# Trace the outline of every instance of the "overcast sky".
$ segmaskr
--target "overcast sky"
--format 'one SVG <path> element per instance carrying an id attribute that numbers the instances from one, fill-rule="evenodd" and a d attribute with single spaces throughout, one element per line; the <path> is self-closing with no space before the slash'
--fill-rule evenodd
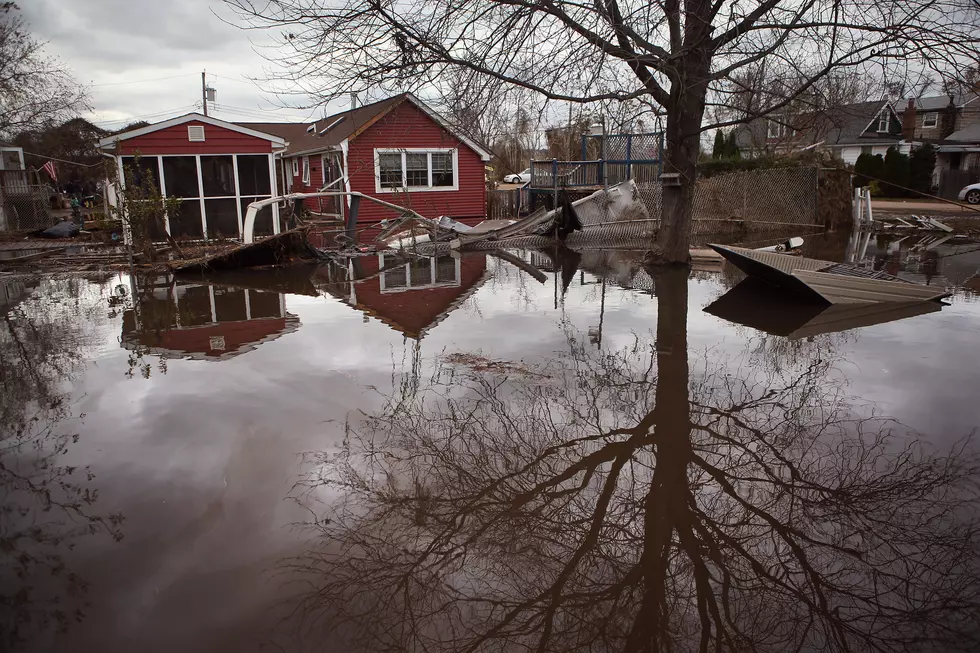
<path id="1" fill-rule="evenodd" d="M 106 128 L 118 128 L 136 119 L 154 121 L 201 109 L 201 71 L 207 69 L 209 84 L 217 90 L 217 105 L 210 114 L 223 119 L 256 121 L 303 120 L 319 112 L 281 108 L 284 103 L 296 105 L 296 98 L 281 98 L 260 88 L 248 78 L 264 78 L 271 64 L 257 51 L 268 45 L 271 37 L 263 32 L 243 31 L 220 20 L 232 16 L 219 0 L 88 0 L 72 2 L 65 0 L 22 0 L 19 4 L 36 37 L 48 42 L 46 50 L 64 60 L 80 83 L 90 85 L 93 111 L 87 118 Z"/>

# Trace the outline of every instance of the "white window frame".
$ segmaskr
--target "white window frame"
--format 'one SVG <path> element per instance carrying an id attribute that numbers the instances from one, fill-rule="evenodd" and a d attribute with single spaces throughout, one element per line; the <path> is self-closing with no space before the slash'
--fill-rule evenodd
<path id="1" fill-rule="evenodd" d="M 777 121 L 777 119 L 769 119 L 767 127 L 767 138 L 772 140 L 789 137 L 793 134 L 794 130 L 783 123 Z"/>
<path id="2" fill-rule="evenodd" d="M 923 119 L 922 128 L 933 128 L 938 126 L 939 118 L 938 112 L 927 112 L 923 115 Z"/>
<path id="3" fill-rule="evenodd" d="M 310 171 L 310 160 L 308 156 L 304 156 L 302 160 L 302 182 L 305 186 L 309 186 L 311 178 Z"/>
<path id="4" fill-rule="evenodd" d="M 376 193 L 417 192 L 450 192 L 459 190 L 459 175 L 458 148 L 374 148 L 374 164 L 375 186 Z M 382 188 L 381 183 L 380 155 L 394 153 L 401 153 L 402 186 L 398 188 Z M 407 186 L 407 172 L 406 157 L 407 153 L 427 153 L 428 181 L 427 186 Z M 432 154 L 452 154 L 453 184 L 449 186 L 433 186 Z"/>
<path id="5" fill-rule="evenodd" d="M 891 124 L 891 117 L 888 111 L 884 110 L 879 114 L 878 118 L 877 133 L 889 133 L 889 129 Z"/>
<path id="6" fill-rule="evenodd" d="M 411 262 L 404 264 L 406 285 L 390 288 L 386 288 L 386 278 L 387 270 L 380 275 L 380 291 L 384 294 L 389 294 L 424 289 L 447 287 L 459 287 L 461 283 L 461 258 L 454 258 L 455 264 L 455 280 L 436 282 L 436 262 L 439 257 L 426 257 L 430 262 L 430 273 L 428 279 L 420 279 L 413 282 L 411 275 Z M 378 254 L 379 260 L 379 269 L 384 270 L 385 266 L 385 254 Z"/>
<path id="7" fill-rule="evenodd" d="M 292 158 L 291 160 L 292 176 L 295 177 L 299 175 L 299 162 L 297 158 Z"/>

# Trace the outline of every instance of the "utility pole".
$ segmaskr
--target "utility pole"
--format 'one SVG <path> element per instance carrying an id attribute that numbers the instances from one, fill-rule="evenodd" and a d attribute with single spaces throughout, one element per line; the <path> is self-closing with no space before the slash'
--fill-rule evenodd
<path id="1" fill-rule="evenodd" d="M 202 71 L 202 92 L 203 112 L 205 116 L 208 116 L 207 92 L 206 79 L 206 71 Z"/>

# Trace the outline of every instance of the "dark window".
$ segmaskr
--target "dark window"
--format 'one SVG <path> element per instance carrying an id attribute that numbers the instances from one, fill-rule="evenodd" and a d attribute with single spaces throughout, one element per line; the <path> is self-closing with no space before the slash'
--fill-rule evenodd
<path id="1" fill-rule="evenodd" d="M 431 278 L 432 264 L 432 259 L 425 258 L 415 260 L 410 263 L 410 281 L 412 286 L 430 285 L 432 282 Z"/>
<path id="2" fill-rule="evenodd" d="M 436 283 L 447 283 L 457 281 L 456 276 L 456 264 L 455 259 L 451 256 L 439 256 L 436 261 Z"/>
<path id="3" fill-rule="evenodd" d="M 398 188 L 402 187 L 402 157 L 401 153 L 381 153 L 379 156 L 379 166 L 380 184 L 382 188 Z"/>
<path id="4" fill-rule="evenodd" d="M 200 202 L 197 200 L 187 200 L 180 202 L 179 214 L 169 216 L 170 230 L 171 235 L 176 238 L 203 239 L 203 234 L 200 210 Z"/>
<path id="5" fill-rule="evenodd" d="M 454 186 L 453 158 L 452 153 L 432 153 L 432 183 L 433 187 L 446 186 Z"/>
<path id="6" fill-rule="evenodd" d="M 246 290 L 242 289 L 232 289 L 219 286 L 213 287 L 216 320 L 219 322 L 238 321 L 245 321 L 247 318 L 246 307 Z"/>
<path id="7" fill-rule="evenodd" d="M 201 162 L 202 180 L 205 197 L 236 196 L 232 156 L 201 156 Z"/>
<path id="8" fill-rule="evenodd" d="M 183 286 L 183 292 L 178 293 L 178 308 L 181 326 L 198 326 L 208 324 L 212 322 L 210 295 L 209 286 Z"/>
<path id="9" fill-rule="evenodd" d="M 260 209 L 255 219 L 253 230 L 254 235 L 273 235 L 272 206 L 270 205 Z M 252 198 L 242 198 L 241 205 L 243 225 L 244 230 L 244 221 L 247 215 L 248 205 L 253 202 L 264 198 L 250 197 Z"/>
<path id="10" fill-rule="evenodd" d="M 250 312 L 252 319 L 265 318 L 282 317 L 280 305 L 280 293 L 265 291 L 249 290 Z"/>
<path id="11" fill-rule="evenodd" d="M 428 187 L 428 154 L 424 153 L 406 153 L 406 185 L 409 187 Z"/>
<path id="12" fill-rule="evenodd" d="M 861 147 L 861 153 L 864 154 L 873 154 L 873 146 L 866 145 Z"/>
<path id="13" fill-rule="evenodd" d="M 138 157 L 138 162 L 136 157 L 126 156 L 122 158 L 123 164 L 123 172 L 126 186 L 131 188 L 141 186 L 145 180 L 150 180 L 151 185 L 154 189 L 159 190 L 159 176 L 158 157 L 152 156 L 146 156 Z"/>
<path id="14" fill-rule="evenodd" d="M 205 208 L 209 238 L 237 238 L 239 234 L 238 223 L 237 204 L 235 199 L 210 199 L 205 201 Z"/>
<path id="15" fill-rule="evenodd" d="M 267 155 L 237 155 L 238 163 L 240 196 L 271 195 L 271 185 L 269 173 L 269 163 Z"/>
<path id="16" fill-rule="evenodd" d="M 403 288 L 407 286 L 406 277 L 406 267 L 400 264 L 398 267 L 387 270 L 383 273 L 384 283 L 386 289 L 397 288 Z"/>
<path id="17" fill-rule="evenodd" d="M 200 197 L 198 183 L 196 157 L 163 157 L 164 183 L 166 196 L 189 198 Z"/>

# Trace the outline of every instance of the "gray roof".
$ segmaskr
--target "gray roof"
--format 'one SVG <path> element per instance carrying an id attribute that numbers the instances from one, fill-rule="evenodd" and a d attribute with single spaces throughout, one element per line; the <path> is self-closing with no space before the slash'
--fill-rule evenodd
<path id="1" fill-rule="evenodd" d="M 980 143 L 980 124 L 975 124 L 952 133 L 943 140 L 946 141 L 965 142 L 974 143 Z"/>
<path id="2" fill-rule="evenodd" d="M 951 103 L 957 107 L 961 107 L 977 99 L 978 95 L 975 93 L 960 94 L 935 96 L 914 98 L 917 111 L 937 111 L 947 108 Z M 900 115 L 906 109 L 910 98 L 896 101 L 896 110 Z"/>
<path id="3" fill-rule="evenodd" d="M 810 112 L 786 118 L 786 122 L 794 127 L 797 133 L 794 137 L 780 140 L 779 145 L 804 147 L 818 142 L 827 145 L 862 144 L 874 142 L 894 142 L 901 139 L 901 124 L 896 115 L 892 119 L 889 133 L 878 133 L 876 119 L 882 110 L 890 106 L 887 100 L 878 100 L 851 104 L 819 112 Z M 778 115 L 767 118 L 756 119 L 740 130 L 736 138 L 742 148 L 761 147 L 767 143 L 768 121 L 774 119 L 779 120 Z"/>

